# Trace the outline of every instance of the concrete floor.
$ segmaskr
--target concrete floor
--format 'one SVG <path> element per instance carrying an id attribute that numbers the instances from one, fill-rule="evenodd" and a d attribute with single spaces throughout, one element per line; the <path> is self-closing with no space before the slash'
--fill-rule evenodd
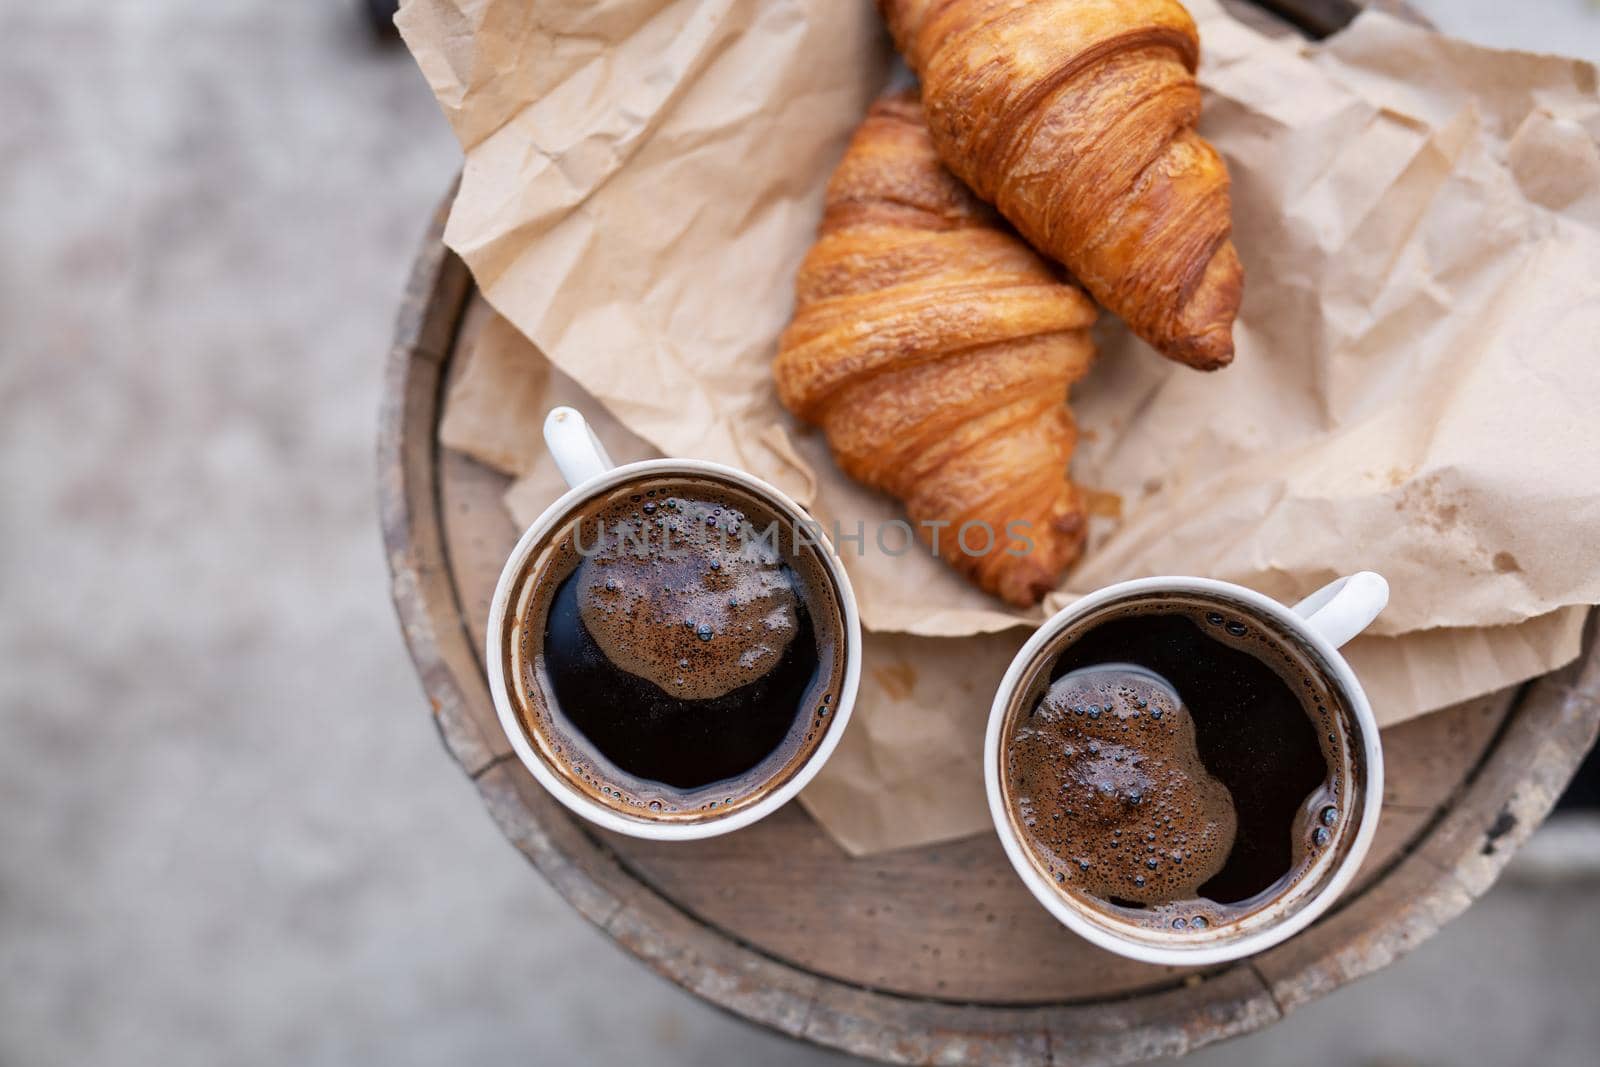
<path id="1" fill-rule="evenodd" d="M 370 42 L 349 3 L 169 0 L 125 4 L 0 2 L 0 697 L 0 1064 L 510 1063 L 801 1064 L 844 1062 L 728 1019 L 651 976 L 571 913 L 501 837 L 434 734 L 391 613 L 375 518 L 372 459 L 380 367 L 396 302 L 424 218 L 456 167 L 457 151 L 407 55 Z M 1195 1057 L 1204 1064 L 1594 1063 L 1600 1040 L 1600 918 L 1591 885 L 1504 885 L 1414 956 L 1263 1033 Z"/>

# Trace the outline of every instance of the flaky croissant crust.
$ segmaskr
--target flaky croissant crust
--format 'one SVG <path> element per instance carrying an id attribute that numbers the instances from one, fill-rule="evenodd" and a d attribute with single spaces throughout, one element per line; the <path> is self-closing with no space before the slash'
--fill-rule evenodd
<path id="1" fill-rule="evenodd" d="M 1087 331 L 1096 313 L 1084 293 L 1058 279 L 1048 265 L 939 164 L 914 96 L 902 95 L 875 103 L 830 182 L 819 237 L 797 273 L 795 318 L 783 335 L 774 369 L 781 399 L 796 415 L 823 426 L 839 466 L 853 478 L 900 498 L 924 542 L 937 541 L 940 556 L 985 589 L 1019 605 L 1036 603 L 1080 552 L 1085 529 L 1084 501 L 1065 476 L 1077 433 L 1065 402 L 1068 385 L 1086 371 L 1094 350 Z M 967 523 L 976 523 L 964 549 L 956 534 Z M 996 539 L 988 552 L 972 552 L 986 544 L 985 526 Z"/>
<path id="2" fill-rule="evenodd" d="M 1232 240 L 1228 172 L 1213 147 L 1193 132 L 1202 101 L 1193 75 L 1199 56 L 1199 37 L 1191 16 L 1177 0 L 879 0 L 895 39 L 922 83 L 922 96 L 934 142 L 942 161 L 983 199 L 993 204 L 1039 250 L 1066 265 L 1098 300 L 1165 355 L 1201 369 L 1214 369 L 1233 358 L 1232 324 L 1242 295 L 1242 269 Z"/>

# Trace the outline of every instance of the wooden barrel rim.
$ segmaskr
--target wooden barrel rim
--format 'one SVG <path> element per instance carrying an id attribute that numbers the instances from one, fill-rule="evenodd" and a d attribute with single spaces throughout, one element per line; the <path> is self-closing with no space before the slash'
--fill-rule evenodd
<path id="1" fill-rule="evenodd" d="M 1484 755 L 1463 780 L 1457 795 L 1364 890 L 1345 899 L 1313 928 L 1277 949 L 1204 976 L 1126 995 L 1023 1005 L 913 997 L 831 977 L 769 953 L 703 920 L 649 886 L 608 844 L 537 790 L 513 760 L 491 753 L 461 709 L 488 696 L 444 549 L 436 435 L 445 369 L 472 283 L 463 264 L 441 244 L 445 207 L 440 206 L 414 268 L 387 364 L 379 437 L 379 497 L 395 601 L 410 651 L 447 746 L 471 776 L 500 827 L 569 902 L 652 969 L 715 1005 L 779 1032 L 885 1062 L 1077 1063 L 1118 1064 L 1178 1053 L 1261 1027 L 1300 1005 L 1390 962 L 1432 935 L 1491 885 L 1512 853 L 1546 814 L 1600 730 L 1600 661 L 1592 617 L 1579 662 L 1523 687 Z"/>

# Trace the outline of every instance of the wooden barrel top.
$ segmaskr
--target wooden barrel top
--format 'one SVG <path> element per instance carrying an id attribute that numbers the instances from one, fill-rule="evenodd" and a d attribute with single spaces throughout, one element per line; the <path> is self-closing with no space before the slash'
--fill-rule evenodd
<path id="1" fill-rule="evenodd" d="M 1122 1064 L 1180 1052 L 1264 1026 L 1298 1006 L 1393 960 L 1431 935 L 1490 886 L 1510 855 L 1547 813 L 1600 729 L 1600 663 L 1592 617 L 1579 662 L 1525 686 L 1453 707 L 1383 731 L 1388 784 L 1377 841 L 1355 885 L 1319 923 L 1286 944 L 1240 963 L 1201 969 L 1143 965 L 1100 951 L 1061 927 L 1028 895 L 991 834 L 852 860 L 795 804 L 736 834 L 690 844 L 635 841 L 582 823 L 545 794 L 511 751 L 499 727 L 482 667 L 481 644 L 492 587 L 518 533 L 501 502 L 508 478 L 439 445 L 436 433 L 445 392 L 488 314 L 463 264 L 442 245 L 442 207 L 414 267 L 388 363 L 380 432 L 380 499 L 395 600 L 406 638 L 446 746 L 473 779 L 498 825 L 576 909 L 654 970 L 719 1007 L 792 1036 L 886 1062 Z"/>

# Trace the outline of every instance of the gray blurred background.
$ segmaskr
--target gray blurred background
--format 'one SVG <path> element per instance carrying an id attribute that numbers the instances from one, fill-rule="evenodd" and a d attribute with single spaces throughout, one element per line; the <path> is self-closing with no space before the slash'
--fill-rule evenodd
<path id="1" fill-rule="evenodd" d="M 0 952 L 0 1065 L 297 1063 L 812 1064 L 844 1062 L 721 1016 L 650 974 L 571 913 L 494 828 L 470 784 L 439 745 L 392 615 L 375 516 L 373 455 L 380 372 L 401 287 L 426 219 L 458 166 L 458 151 L 408 55 L 368 32 L 358 0 L 0 1 Z M 1310 1006 L 1269 1031 L 1197 1054 L 1193 1063 L 1398 1065 L 1600 1062 L 1600 917 L 1593 880 L 1548 877 L 1527 861 L 1462 919 L 1397 966 Z M 1600 57 L 1600 13 L 1584 0 L 1432 0 L 1419 4 L 1444 27 L 1475 39 Z"/>

